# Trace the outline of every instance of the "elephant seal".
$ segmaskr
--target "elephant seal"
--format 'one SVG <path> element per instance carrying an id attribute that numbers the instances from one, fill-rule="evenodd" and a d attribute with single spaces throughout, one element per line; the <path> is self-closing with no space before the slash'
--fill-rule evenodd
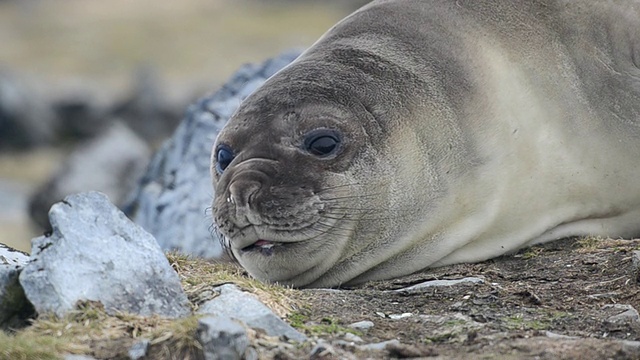
<path id="1" fill-rule="evenodd" d="M 372 2 L 338 23 L 295 61 L 268 80 L 243 102 L 216 140 L 212 158 L 214 220 L 234 257 L 257 279 L 300 287 L 334 287 L 402 276 L 428 267 L 485 260 L 526 246 L 565 237 L 587 235 L 625 237 L 640 234 L 640 5 L 639 1 L 543 0 L 389 0 Z"/>

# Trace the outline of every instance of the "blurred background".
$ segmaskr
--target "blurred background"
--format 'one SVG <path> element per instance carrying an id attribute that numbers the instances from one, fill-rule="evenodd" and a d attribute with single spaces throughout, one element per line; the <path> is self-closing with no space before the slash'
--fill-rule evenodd
<path id="1" fill-rule="evenodd" d="M 108 142 L 119 143 L 105 135 L 136 140 L 141 143 L 139 157 L 145 158 L 171 134 L 188 104 L 216 89 L 242 64 L 259 62 L 288 49 L 308 47 L 332 25 L 367 1 L 363 0 L 310 1 L 240 0 L 109 0 L 0 0 L 0 242 L 24 251 L 30 251 L 30 239 L 44 230 L 49 202 L 53 201 L 51 191 L 64 192 L 70 181 L 64 177 L 91 159 L 92 153 Z M 109 125 L 117 121 L 126 125 L 127 130 Z M 91 181 L 90 174 L 78 177 Z M 68 162 L 70 157 L 76 157 L 76 164 Z"/>

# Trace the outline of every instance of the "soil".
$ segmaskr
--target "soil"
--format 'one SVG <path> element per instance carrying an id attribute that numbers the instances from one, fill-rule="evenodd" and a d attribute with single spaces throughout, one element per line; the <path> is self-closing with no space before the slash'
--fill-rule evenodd
<path id="1" fill-rule="evenodd" d="M 315 349 L 317 359 L 348 358 L 400 358 L 415 357 L 499 359 L 636 359 L 640 358 L 640 321 L 634 309 L 622 316 L 617 316 L 632 307 L 637 310 L 640 305 L 640 288 L 638 282 L 638 248 L 640 240 L 573 240 L 560 241 L 524 250 L 519 253 L 476 264 L 464 264 L 439 268 L 390 281 L 370 283 L 358 288 L 346 290 L 300 290 L 297 294 L 307 305 L 288 318 L 309 335 L 317 331 L 324 332 L 320 337 L 333 344 Z M 397 338 L 401 345 L 388 346 L 384 351 L 361 352 L 352 342 L 340 341 L 349 330 L 346 325 L 365 320 L 375 323 L 367 333 L 356 333 L 368 344 Z M 434 279 L 460 279 L 466 277 L 478 277 L 484 279 L 483 283 L 428 288 L 420 291 L 393 291 Z M 265 356 L 281 359 L 308 358 L 313 349 L 309 345 L 302 348 L 269 350 L 262 347 Z M 404 318 L 392 319 L 403 314 Z"/>

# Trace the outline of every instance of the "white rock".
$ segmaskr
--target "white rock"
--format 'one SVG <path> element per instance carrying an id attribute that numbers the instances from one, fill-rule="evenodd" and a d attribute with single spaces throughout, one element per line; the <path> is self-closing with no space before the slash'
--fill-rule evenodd
<path id="1" fill-rule="evenodd" d="M 88 300 L 101 302 L 109 313 L 124 312 L 145 315 L 157 314 L 168 317 L 178 317 L 190 314 L 189 303 L 181 287 L 178 276 L 170 265 L 154 238 L 138 226 L 134 224 L 101 193 L 92 192 L 68 196 L 63 202 L 55 204 L 49 213 L 53 231 L 50 237 L 40 237 L 33 240 L 31 260 L 24 268 L 19 279 L 27 297 L 39 314 L 52 312 L 60 316 L 75 308 L 78 301 Z"/>

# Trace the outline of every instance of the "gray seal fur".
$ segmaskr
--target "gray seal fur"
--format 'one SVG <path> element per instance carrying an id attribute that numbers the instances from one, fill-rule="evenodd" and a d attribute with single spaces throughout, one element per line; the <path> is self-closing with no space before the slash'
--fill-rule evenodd
<path id="1" fill-rule="evenodd" d="M 239 107 L 219 136 L 213 149 L 212 170 L 215 194 L 213 217 L 233 256 L 257 279 L 302 287 L 333 287 L 402 276 L 430 267 L 485 260 L 530 245 L 565 237 L 587 235 L 625 237 L 640 234 L 640 5 L 639 1 L 481 0 L 390 0 L 370 3 L 337 24 L 289 66 L 272 77 Z"/>

